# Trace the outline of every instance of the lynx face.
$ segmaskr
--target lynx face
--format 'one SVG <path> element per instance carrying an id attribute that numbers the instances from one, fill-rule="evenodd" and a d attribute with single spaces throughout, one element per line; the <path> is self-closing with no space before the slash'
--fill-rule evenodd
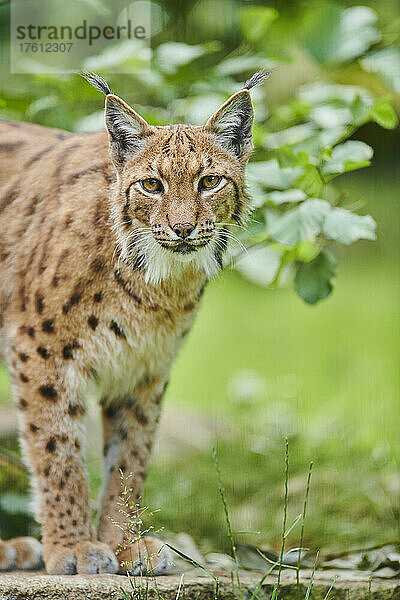
<path id="1" fill-rule="evenodd" d="M 228 226 L 242 223 L 250 208 L 244 185 L 244 166 L 252 150 L 251 133 L 253 113 L 249 92 L 243 89 L 232 97 L 201 127 L 174 125 L 167 127 L 150 126 L 118 97 L 108 94 L 106 102 L 106 121 L 110 142 L 110 153 L 118 174 L 112 209 L 113 225 L 121 259 L 145 270 L 147 281 L 157 283 L 186 269 L 201 270 L 210 278 L 222 267 L 222 257 L 229 239 L 233 238 Z"/>

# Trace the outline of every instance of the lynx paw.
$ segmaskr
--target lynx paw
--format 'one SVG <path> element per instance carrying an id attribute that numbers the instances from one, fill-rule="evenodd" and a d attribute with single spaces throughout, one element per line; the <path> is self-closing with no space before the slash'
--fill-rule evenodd
<path id="1" fill-rule="evenodd" d="M 34 538 L 28 537 L 19 537 L 6 542 L 0 542 L 0 570 L 21 569 L 34 569 L 39 568 L 42 564 L 42 546 L 39 541 Z"/>
<path id="2" fill-rule="evenodd" d="M 172 556 L 168 547 L 163 544 L 159 539 L 152 537 L 145 537 L 143 539 L 128 546 L 116 554 L 117 555 L 120 567 L 119 572 L 124 574 L 128 572 L 136 576 L 141 574 L 156 575 L 160 575 L 166 573 L 169 569 L 172 563 Z"/>
<path id="3" fill-rule="evenodd" d="M 58 546 L 50 550 L 46 559 L 46 569 L 49 574 L 59 574 L 72 575 L 78 573 L 85 574 L 108 573 L 118 573 L 118 562 L 114 554 L 108 546 L 100 542 L 83 541 L 70 548 L 66 547 Z"/>

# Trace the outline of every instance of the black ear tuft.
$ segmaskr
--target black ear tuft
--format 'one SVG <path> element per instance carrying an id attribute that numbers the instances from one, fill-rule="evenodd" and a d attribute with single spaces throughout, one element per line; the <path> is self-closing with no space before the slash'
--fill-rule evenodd
<path id="1" fill-rule="evenodd" d="M 249 90 L 257 85 L 258 85 L 262 83 L 268 78 L 271 73 L 271 71 L 266 71 L 260 70 L 253 74 L 246 82 L 243 87 L 243 89 L 245 89 Z"/>
<path id="2" fill-rule="evenodd" d="M 238 158 L 241 162 L 245 162 L 249 157 L 252 150 L 252 133 L 253 111 L 249 90 L 243 89 L 232 96 L 206 123 L 205 129 L 212 133 L 218 145 Z"/>
<path id="3" fill-rule="evenodd" d="M 106 100 L 105 117 L 106 125 L 109 135 L 111 157 L 116 164 L 121 164 L 132 157 L 144 147 L 146 143 L 146 139 L 150 133 L 151 129 L 145 120 L 120 98 L 112 94 L 108 94 Z"/>
<path id="4" fill-rule="evenodd" d="M 100 76 L 94 73 L 92 73 L 82 70 L 79 74 L 85 79 L 95 88 L 106 95 L 108 95 L 112 93 L 106 81 Z"/>

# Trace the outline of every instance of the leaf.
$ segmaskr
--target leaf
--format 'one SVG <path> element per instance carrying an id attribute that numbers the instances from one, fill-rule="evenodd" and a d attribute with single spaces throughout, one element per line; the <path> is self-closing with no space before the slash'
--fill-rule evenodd
<path id="1" fill-rule="evenodd" d="M 352 122 L 353 116 L 351 110 L 346 107 L 337 107 L 326 104 L 327 105 L 317 106 L 312 110 L 310 115 L 314 122 L 322 129 L 330 129 L 344 126 Z"/>
<path id="2" fill-rule="evenodd" d="M 321 232 L 326 217 L 331 209 L 330 204 L 324 200 L 316 199 L 309 199 L 298 207 L 288 212 L 278 220 L 278 222 L 271 228 L 270 233 L 272 239 L 285 246 L 291 246 L 305 239 L 311 238 Z"/>
<path id="3" fill-rule="evenodd" d="M 333 208 L 324 223 L 323 230 L 324 234 L 329 238 L 344 244 L 350 244 L 360 239 L 376 240 L 376 236 L 375 232 L 376 224 L 373 218 L 369 215 L 361 216 L 342 208 Z"/>
<path id="4" fill-rule="evenodd" d="M 149 69 L 150 62 L 152 55 L 152 50 L 147 46 L 143 40 L 133 39 L 128 39 L 106 47 L 98 54 L 86 58 L 83 65 L 86 70 L 93 71 L 92 70 L 115 73 L 124 65 L 125 69 L 129 64 L 134 72 L 138 72 Z"/>
<path id="5" fill-rule="evenodd" d="M 278 205 L 285 203 L 294 203 L 303 201 L 307 198 L 306 194 L 300 189 L 290 189 L 283 191 L 275 191 L 270 193 L 266 195 L 266 199 L 272 202 L 273 204 Z"/>
<path id="6" fill-rule="evenodd" d="M 215 73 L 221 76 L 236 75 L 261 69 L 269 70 L 276 66 L 276 62 L 259 55 L 252 54 L 250 55 L 239 56 L 226 59 L 217 65 L 215 69 Z"/>
<path id="7" fill-rule="evenodd" d="M 308 165 L 304 170 L 303 174 L 295 184 L 302 189 L 308 196 L 312 196 L 317 197 L 321 195 L 323 190 L 324 184 L 321 178 L 321 176 L 317 168 L 312 165 Z"/>
<path id="8" fill-rule="evenodd" d="M 320 252 L 320 247 L 318 243 L 308 240 L 303 240 L 296 245 L 295 250 L 295 260 L 302 262 L 309 262 L 315 258 Z"/>
<path id="9" fill-rule="evenodd" d="M 236 266 L 237 269 L 245 278 L 254 283 L 261 286 L 267 286 L 272 283 L 279 268 L 281 258 L 279 252 L 266 248 L 254 248 L 242 257 L 238 262 Z"/>
<path id="10" fill-rule="evenodd" d="M 376 73 L 381 76 L 392 89 L 398 93 L 400 93 L 400 47 L 388 47 L 373 52 L 364 57 L 360 61 L 361 67 L 366 71 Z"/>
<path id="11" fill-rule="evenodd" d="M 156 53 L 156 59 L 160 70 L 166 73 L 173 73 L 180 67 L 189 63 L 195 59 L 211 51 L 215 51 L 217 47 L 210 43 L 206 44 L 189 45 L 182 42 L 167 42 L 158 46 Z"/>
<path id="12" fill-rule="evenodd" d="M 255 42 L 263 40 L 269 28 L 279 15 L 278 11 L 274 8 L 258 6 L 246 7 L 240 11 L 240 25 L 245 37 L 251 42 Z"/>
<path id="13" fill-rule="evenodd" d="M 358 96 L 365 104 L 370 105 L 373 103 L 373 98 L 366 90 L 361 87 L 357 86 L 334 84 L 315 83 L 302 86 L 297 94 L 301 100 L 314 106 L 331 102 L 337 101 L 351 106 L 354 101 L 355 101 Z"/>
<path id="14" fill-rule="evenodd" d="M 204 93 L 201 95 L 190 95 L 189 97 L 180 99 L 175 101 L 172 106 L 173 117 L 180 122 L 189 122 L 195 125 L 201 125 L 206 122 L 210 114 L 217 110 L 224 102 L 225 98 L 222 94 L 214 93 Z"/>
<path id="15" fill-rule="evenodd" d="M 368 145 L 363 142 L 357 141 L 347 141 L 346 143 L 340 144 L 333 149 L 331 159 L 325 162 L 323 166 L 323 172 L 327 174 L 342 173 L 363 167 L 368 166 L 373 155 L 373 149 Z"/>
<path id="16" fill-rule="evenodd" d="M 372 44 L 380 40 L 381 36 L 376 26 L 377 14 L 374 10 L 366 6 L 354 6 L 343 10 L 337 6 L 323 4 L 312 12 L 309 22 L 305 27 L 303 34 L 303 39 L 306 47 L 313 57 L 320 63 L 341 63 L 349 61 L 358 57 L 365 53 Z"/>
<path id="17" fill-rule="evenodd" d="M 300 265 L 295 278 L 295 288 L 297 293 L 303 300 L 309 304 L 314 304 L 328 296 L 332 292 L 333 282 L 336 272 L 336 263 L 332 256 L 327 253 L 322 251 L 315 259 L 308 263 Z"/>
<path id="18" fill-rule="evenodd" d="M 264 143 L 266 147 L 274 149 L 289 145 L 290 146 L 306 139 L 310 137 L 316 133 L 317 129 L 312 123 L 305 123 L 276 132 L 267 134 Z"/>
<path id="19" fill-rule="evenodd" d="M 370 111 L 370 117 L 377 123 L 382 127 L 386 129 L 393 129 L 397 127 L 398 123 L 398 119 L 396 114 L 390 102 L 389 98 L 382 97 L 376 100 Z"/>
<path id="20" fill-rule="evenodd" d="M 305 170 L 301 167 L 290 168 L 290 167 L 281 168 L 277 160 L 273 159 L 269 161 L 252 162 L 248 165 L 247 170 L 249 181 L 253 180 L 267 188 L 278 189 L 284 190 L 291 186 L 302 173 Z"/>
<path id="21" fill-rule="evenodd" d="M 352 122 L 352 126 L 359 127 L 365 123 L 371 118 L 370 111 L 371 101 L 369 100 L 366 102 L 364 98 L 359 95 L 352 101 L 350 108 L 353 117 Z"/>

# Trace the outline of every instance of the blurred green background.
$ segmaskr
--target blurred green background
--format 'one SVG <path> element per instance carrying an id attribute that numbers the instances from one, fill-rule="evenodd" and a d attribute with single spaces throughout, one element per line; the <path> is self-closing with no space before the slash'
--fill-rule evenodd
<path id="1" fill-rule="evenodd" d="M 284 439 L 288 436 L 290 453 L 289 520 L 301 513 L 308 463 L 315 461 L 304 544 L 311 549 L 341 549 L 400 539 L 399 267 L 399 130 L 383 130 L 374 122 L 361 127 L 356 136 L 376 150 L 371 168 L 339 177 L 336 190 L 347 193 L 348 202 L 371 214 L 377 222 L 377 241 L 359 241 L 351 247 L 331 248 L 340 265 L 332 296 L 314 306 L 307 305 L 293 292 L 293 282 L 281 278 L 276 285 L 260 287 L 229 267 L 207 289 L 195 326 L 173 369 L 164 409 L 164 420 L 147 481 L 144 502 L 154 510 L 154 528 L 188 532 L 207 550 L 227 550 L 228 544 L 211 451 L 216 444 L 235 530 L 260 530 L 259 534 L 238 535 L 240 542 L 279 547 L 283 497 Z M 271 157 L 262 146 L 264 132 L 282 129 L 282 105 L 296 124 L 302 123 L 301 106 L 294 101 L 302 84 L 362 85 L 373 97 L 391 96 L 397 113 L 400 106 L 400 13 L 397 1 L 363 2 L 362 6 L 372 8 L 377 19 L 362 26 L 357 18 L 343 27 L 347 10 L 359 5 L 354 2 L 199 0 L 167 0 L 151 7 L 160 30 L 152 40 L 152 67 L 149 72 L 135 57 L 92 57 L 86 66 L 105 75 L 112 88 L 152 123 L 164 124 L 178 121 L 201 122 L 258 67 L 273 68 L 272 77 L 255 93 L 257 158 Z M 9 6 L 3 2 L 0 6 L 1 46 L 1 118 L 19 119 L 76 131 L 101 128 L 103 98 L 75 75 L 11 75 L 9 71 L 8 28 Z M 0 530 L 4 537 L 39 530 L 27 515 L 28 480 L 15 461 L 18 457 L 7 374 L 0 372 Z M 100 484 L 101 460 L 92 451 L 100 445 L 94 433 L 88 461 L 94 499 Z M 131 65 L 132 75 L 117 75 L 122 61 Z M 298 528 L 288 538 L 288 546 L 297 546 Z"/>

